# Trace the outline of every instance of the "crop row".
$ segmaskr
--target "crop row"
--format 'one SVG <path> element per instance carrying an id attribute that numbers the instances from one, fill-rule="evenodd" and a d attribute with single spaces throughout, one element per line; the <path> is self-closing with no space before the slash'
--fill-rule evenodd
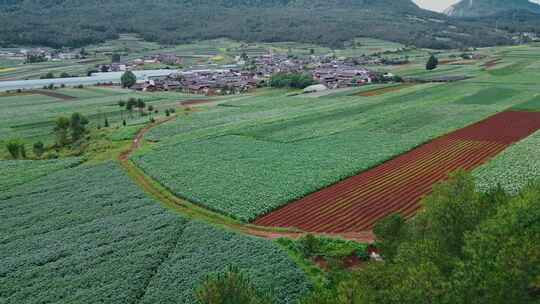
<path id="1" fill-rule="evenodd" d="M 345 232 L 366 230 L 372 228 L 376 221 L 391 213 L 400 213 L 406 216 L 412 216 L 419 207 L 421 198 L 430 192 L 433 185 L 447 178 L 448 174 L 459 168 L 470 170 L 478 166 L 499 153 L 511 143 L 517 141 L 530 134 L 531 129 L 540 129 L 540 114 L 532 113 L 505 112 L 422 146 L 373 169 L 310 195 L 256 220 L 255 224 L 268 226 L 295 227 L 308 231 L 325 232 Z M 498 130 L 498 136 L 493 136 L 493 130 Z"/>
<path id="2" fill-rule="evenodd" d="M 477 187 L 481 190 L 486 191 L 498 185 L 510 193 L 516 194 L 531 181 L 540 179 L 540 131 L 510 147 L 486 164 L 474 171 L 474 175 L 477 181 Z"/>
<path id="3" fill-rule="evenodd" d="M 2 300 L 8 303 L 195 303 L 194 291 L 208 274 L 221 271 L 229 265 L 235 265 L 246 272 L 257 287 L 276 296 L 276 303 L 294 303 L 312 288 L 306 277 L 279 246 L 269 241 L 225 231 L 203 223 L 192 221 L 171 212 L 145 196 L 115 163 L 89 166 L 59 171 L 0 193 L 0 253 L 0 292 Z"/>

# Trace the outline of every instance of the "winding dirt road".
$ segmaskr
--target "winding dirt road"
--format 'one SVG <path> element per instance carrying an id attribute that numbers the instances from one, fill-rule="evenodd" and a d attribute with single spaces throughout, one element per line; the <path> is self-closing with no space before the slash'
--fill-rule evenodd
<path id="1" fill-rule="evenodd" d="M 241 233 L 254 236 L 268 239 L 287 238 L 296 239 L 307 234 L 306 232 L 300 230 L 284 228 L 266 227 L 243 223 L 201 207 L 177 196 L 149 176 L 133 163 L 130 158 L 141 146 L 144 140 L 145 135 L 153 128 L 171 121 L 175 120 L 177 116 L 172 116 L 157 121 L 142 128 L 132 142 L 130 148 L 120 154 L 118 160 L 128 174 L 139 186 L 165 206 L 190 218 L 201 220 L 231 230 Z M 316 235 L 333 238 L 341 238 L 362 243 L 373 243 L 375 239 L 372 231 L 364 231 L 362 232 L 352 232 L 336 234 L 318 233 Z"/>

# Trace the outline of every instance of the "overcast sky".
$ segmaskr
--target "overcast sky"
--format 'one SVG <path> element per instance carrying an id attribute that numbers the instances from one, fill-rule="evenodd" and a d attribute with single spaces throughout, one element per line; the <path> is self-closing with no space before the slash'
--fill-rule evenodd
<path id="1" fill-rule="evenodd" d="M 442 11 L 447 8 L 451 5 L 455 3 L 459 2 L 459 0 L 414 0 L 418 5 L 426 9 L 428 9 L 441 12 Z M 540 0 L 534 0 L 530 2 L 535 2 L 540 3 Z M 509 0 L 507 1 L 511 1 L 513 0 Z"/>
<path id="2" fill-rule="evenodd" d="M 442 11 L 447 8 L 451 5 L 458 2 L 460 0 L 414 0 L 419 6 L 423 8 L 441 12 Z"/>

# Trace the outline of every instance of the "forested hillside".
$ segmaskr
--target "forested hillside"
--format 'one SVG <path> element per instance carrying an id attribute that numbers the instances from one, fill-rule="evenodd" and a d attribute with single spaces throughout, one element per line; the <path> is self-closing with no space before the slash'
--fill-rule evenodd
<path id="1" fill-rule="evenodd" d="M 371 37 L 411 44 L 421 47 L 440 48 L 497 45 L 511 42 L 507 35 L 480 24 L 453 20 L 443 15 L 419 9 L 411 0 L 336 0 L 332 1 L 284 0 L 201 0 L 160 0 L 154 1 L 132 0 L 104 1 L 62 0 L 0 0 L 0 18 L 2 22 L 0 29 L 0 45 L 5 46 L 18 44 L 43 45 L 55 47 L 68 46 L 81 46 L 117 37 L 119 33 L 131 32 L 138 33 L 148 40 L 169 44 L 222 37 L 245 41 L 262 41 L 266 42 L 287 41 L 310 42 L 338 48 L 343 46 L 343 42 L 359 36 Z"/>
<path id="2" fill-rule="evenodd" d="M 475 17 L 488 16 L 510 11 L 523 10 L 531 12 L 540 13 L 540 5 L 533 3 L 528 0 L 473 0 L 463 0 L 452 6 L 445 11 L 446 14 L 453 17 Z"/>

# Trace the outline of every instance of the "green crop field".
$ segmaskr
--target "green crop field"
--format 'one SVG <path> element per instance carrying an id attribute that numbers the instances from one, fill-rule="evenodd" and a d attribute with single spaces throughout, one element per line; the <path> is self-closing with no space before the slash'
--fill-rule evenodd
<path id="1" fill-rule="evenodd" d="M 485 191 L 490 189 L 499 184 L 505 190 L 513 194 L 517 193 L 530 182 L 540 179 L 540 155 L 538 152 L 540 148 L 540 132 L 537 132 L 524 140 L 507 149 L 494 159 L 476 170 L 474 174 L 477 181 L 478 188 Z"/>
<path id="2" fill-rule="evenodd" d="M 269 295 L 277 304 L 295 304 L 315 290 L 330 288 L 354 271 L 363 271 L 368 246 L 353 241 L 373 242 L 373 236 L 368 231 L 355 231 L 350 234 L 305 236 L 297 229 L 246 224 L 297 199 L 372 168 L 432 140 L 507 110 L 540 111 L 540 67 L 538 49 L 528 45 L 474 50 L 481 57 L 452 65 L 453 60 L 460 60 L 461 50 L 439 51 L 412 48 L 380 40 L 360 38 L 341 51 L 304 43 L 248 43 L 219 39 L 166 47 L 125 33 L 119 39 L 86 47 L 91 56 L 107 61 L 110 53 L 122 53 L 123 58 L 131 59 L 158 53 L 174 53 L 184 57 L 186 64 L 230 63 L 243 52 L 253 57 L 271 51 L 279 54 L 354 56 L 376 53 L 383 58 L 408 58 L 411 62 L 401 65 L 375 65 L 367 68 L 393 73 L 415 81 L 400 83 L 385 83 L 305 95 L 293 90 L 261 88 L 247 94 L 216 98 L 216 102 L 185 108 L 181 101 L 209 98 L 175 92 L 138 92 L 112 87 L 59 88 L 54 90 L 0 93 L 0 256 L 0 303 L 198 303 L 194 294 L 209 275 L 221 273 L 233 265 L 244 272 L 256 290 Z M 485 191 L 498 184 L 514 195 L 532 179 L 540 177 L 540 131 L 509 148 L 473 172 L 480 190 Z M 23 65 L 0 61 L 0 77 L 36 77 L 43 72 L 69 70 L 80 73 L 92 64 L 67 63 Z M 54 120 L 78 112 L 89 118 L 88 132 L 78 142 L 70 132 L 67 144 L 55 145 Z M 117 103 L 138 97 L 159 111 L 155 114 L 129 113 Z M 24 142 L 28 160 L 13 160 L 5 147 L 10 138 Z M 434 71 L 426 71 L 425 63 L 432 52 L 443 62 Z M 429 81 L 448 76 L 466 76 L 465 80 L 443 83 Z M 33 152 L 33 143 L 44 141 L 46 153 Z M 165 117 L 165 109 L 178 109 L 169 117 Z M 406 184 L 396 174 L 391 182 Z M 416 255 L 417 248 L 403 249 Z M 424 249 L 433 252 L 428 240 Z M 380 266 L 394 265 L 390 259 Z M 348 292 L 348 284 L 338 287 Z M 428 168 L 439 166 L 434 160 Z M 105 118 L 111 126 L 104 127 Z"/>
<path id="3" fill-rule="evenodd" d="M 436 137 L 471 124 L 530 98 L 536 93 L 534 89 L 518 91 L 505 88 L 491 89 L 482 84 L 460 82 L 451 84 L 429 84 L 416 86 L 378 96 L 369 97 L 351 96 L 310 98 L 289 96 L 276 92 L 229 102 L 227 106 L 195 114 L 155 129 L 149 135 L 149 139 L 160 140 L 161 144 L 133 158 L 145 171 L 179 195 L 209 208 L 246 221 L 250 221 L 291 201 L 381 163 Z"/>
<path id="4" fill-rule="evenodd" d="M 25 93 L 0 96 L 0 147 L 2 141 L 14 138 L 18 138 L 30 142 L 38 140 L 51 141 L 54 122 L 60 115 L 69 116 L 76 111 L 88 117 L 92 126 L 103 125 L 106 118 L 112 125 L 118 125 L 125 118 L 129 124 L 137 124 L 148 121 L 149 117 L 140 117 L 136 110 L 131 114 L 118 106 L 120 100 L 126 101 L 130 98 L 139 98 L 145 101 L 147 106 L 151 105 L 159 111 L 169 108 L 176 108 L 179 101 L 196 98 L 201 98 L 179 93 L 160 93 L 150 94 L 115 88 L 103 88 L 90 87 L 81 89 L 68 88 L 54 90 L 52 93 L 75 97 L 75 99 L 65 100 L 39 94 L 29 94 Z"/>
<path id="5" fill-rule="evenodd" d="M 0 161 L 0 167 L 2 174 L 0 177 L 0 192 L 6 191 L 16 186 L 21 185 L 33 180 L 57 171 L 78 165 L 82 161 L 78 158 L 65 158 L 67 159 L 37 161 L 29 160 L 10 160 Z"/>
<path id="6" fill-rule="evenodd" d="M 222 271 L 229 265 L 237 266 L 248 274 L 256 288 L 273 295 L 276 303 L 294 303 L 309 291 L 311 284 L 303 273 L 276 244 L 265 240 L 224 231 L 200 222 L 189 220 L 162 207 L 155 201 L 146 197 L 115 163 L 104 164 L 61 170 L 2 192 L 0 196 L 1 231 L 0 242 L 0 293 L 4 302 L 11 303 L 194 303 L 194 291 L 207 275 Z M 18 169 L 25 170 L 26 163 Z"/>

